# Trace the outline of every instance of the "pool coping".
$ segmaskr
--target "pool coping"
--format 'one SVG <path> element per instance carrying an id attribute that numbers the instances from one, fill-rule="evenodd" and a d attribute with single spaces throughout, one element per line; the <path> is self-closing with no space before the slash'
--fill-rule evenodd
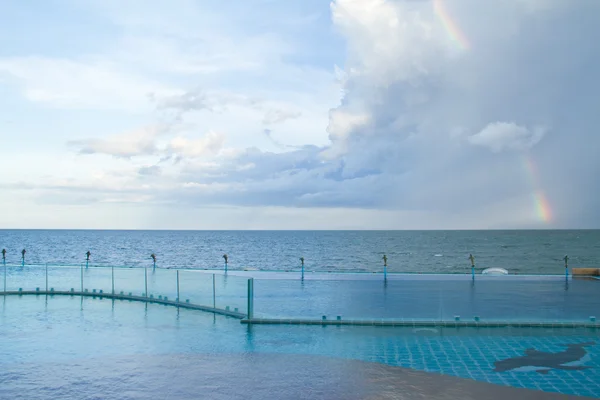
<path id="1" fill-rule="evenodd" d="M 494 327 L 527 328 L 533 327 L 538 328 L 589 328 L 596 329 L 600 328 L 600 323 L 596 322 L 573 322 L 517 321 L 450 321 L 446 320 L 430 321 L 405 320 L 361 319 L 336 320 L 310 319 L 287 319 L 265 318 L 244 318 L 239 322 L 250 325 L 254 324 L 267 325 L 296 325 L 351 326 L 375 326 L 398 327 L 453 327 L 457 328 L 466 327 L 476 327 L 483 328 Z"/>

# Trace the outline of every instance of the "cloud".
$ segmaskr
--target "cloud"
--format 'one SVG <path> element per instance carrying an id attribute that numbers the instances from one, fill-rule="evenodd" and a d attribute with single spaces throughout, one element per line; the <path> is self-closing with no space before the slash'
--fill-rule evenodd
<path id="1" fill-rule="evenodd" d="M 273 138 L 271 129 L 264 129 L 263 132 L 265 136 L 269 139 L 269 141 L 273 143 L 277 148 L 282 149 L 286 148 L 287 147 L 275 139 Z"/>
<path id="2" fill-rule="evenodd" d="M 478 215 L 488 219 L 491 227 L 507 220 L 538 226 L 534 207 L 529 200 L 534 191 L 546 188 L 557 168 L 551 159 L 572 136 L 570 131 L 573 121 L 566 110 L 574 104 L 563 95 L 574 87 L 591 94 L 592 85 L 578 81 L 573 71 L 588 67 L 592 61 L 585 55 L 589 48 L 571 46 L 579 36 L 578 30 L 563 28 L 568 41 L 557 42 L 555 23 L 568 27 L 572 18 L 583 11 L 575 6 L 565 15 L 550 7 L 533 8 L 514 2 L 494 5 L 497 14 L 515 16 L 511 28 L 502 33 L 492 25 L 477 23 L 480 3 L 470 2 L 471 7 L 455 7 L 451 11 L 474 39 L 470 49 L 463 48 L 450 38 L 428 2 L 369 0 L 336 0 L 331 5 L 333 23 L 347 41 L 349 56 L 343 72 L 343 97 L 340 105 L 330 110 L 327 131 L 331 142 L 324 146 L 306 146 L 295 149 L 278 146 L 279 153 L 250 148 L 222 157 L 223 139 L 215 133 L 193 140 L 180 135 L 166 146 L 167 152 L 185 158 L 212 156 L 210 163 L 183 162 L 175 179 L 178 183 L 157 194 L 161 201 L 189 204 L 226 204 L 239 206 L 338 207 L 375 208 L 436 215 L 447 220 Z M 261 98 L 222 92 L 193 91 L 164 99 L 162 106 L 186 111 L 214 111 L 243 106 L 255 110 L 278 110 Z M 520 152 L 526 149 L 540 166 L 539 188 L 525 178 Z M 550 200 L 557 209 L 570 198 L 547 189 Z M 581 133 L 570 145 L 575 148 L 586 149 L 585 135 Z M 271 124 L 288 115 L 282 111 L 267 111 Z M 498 213 L 514 213 L 515 217 L 485 216 L 486 208 Z M 546 136 L 544 126 L 552 126 L 553 135 Z M 516 33 L 523 35 L 523 41 L 513 40 Z M 591 114 L 585 114 L 585 127 L 591 120 Z M 546 60 L 534 67 L 530 60 Z M 574 171 L 581 171 L 578 167 L 562 165 Z M 272 130 L 263 133 L 272 141 Z M 587 188 L 575 185 L 575 193 Z M 497 154 L 489 158 L 488 150 Z M 590 158 L 586 166 L 595 165 Z"/>
<path id="3" fill-rule="evenodd" d="M 68 142 L 68 145 L 77 150 L 79 154 L 104 154 L 116 157 L 128 158 L 136 156 L 149 155 L 157 154 L 156 138 L 164 131 L 165 127 L 156 126 L 152 126 L 103 139 L 88 139 Z"/>
<path id="4" fill-rule="evenodd" d="M 263 119 L 263 124 L 268 125 L 272 125 L 282 123 L 288 120 L 295 119 L 299 118 L 302 114 L 299 112 L 282 110 L 280 109 L 269 109 L 266 113 Z"/>
<path id="5" fill-rule="evenodd" d="M 327 154 L 344 161 L 345 171 L 377 170 L 387 183 L 386 197 L 399 209 L 420 209 L 467 216 L 498 202 L 517 204 L 525 208 L 518 213 L 531 216 L 535 225 L 535 210 L 531 203 L 514 201 L 517 197 L 526 198 L 536 189 L 524 177 L 526 173 L 519 157 L 504 150 L 529 150 L 539 166 L 538 188 L 548 192 L 551 206 L 557 208 L 555 224 L 565 223 L 559 208 L 563 208 L 561 197 L 555 194 L 550 179 L 558 168 L 578 175 L 598 163 L 589 157 L 584 160 L 586 167 L 552 162 L 552 154 L 560 154 L 565 143 L 586 153 L 590 141 L 599 141 L 589 131 L 597 117 L 591 115 L 589 102 L 599 85 L 583 78 L 576 71 L 591 71 L 598 54 L 592 51 L 589 38 L 576 20 L 600 7 L 591 3 L 573 3 L 568 7 L 533 7 L 523 1 L 494 3 L 471 1 L 445 3 L 456 24 L 470 40 L 468 49 L 456 42 L 433 11 L 430 2 L 367 0 L 362 1 L 339 0 L 332 2 L 332 15 L 335 26 L 347 40 L 349 57 L 344 69 L 344 97 L 341 105 L 330 112 L 329 132 L 332 144 Z M 506 30 L 497 29 L 496 17 L 512 16 Z M 587 187 L 582 181 L 574 192 L 590 195 L 600 188 Z M 365 181 L 360 190 L 375 192 L 372 181 Z M 477 148 L 495 150 L 498 157 L 491 158 Z M 594 25 L 594 18 L 584 18 L 582 23 L 591 30 Z M 542 126 L 552 126 L 552 136 L 544 137 Z M 480 21 L 484 7 L 490 20 Z M 568 113 L 574 113 L 582 117 L 576 122 Z M 577 135 L 573 134 L 574 124 L 579 126 Z M 515 123 L 489 121 L 520 121 Z"/>
<path id="6" fill-rule="evenodd" d="M 268 101 L 261 98 L 237 93 L 221 91 L 204 91 L 199 89 L 195 89 L 181 94 L 163 97 L 157 100 L 157 106 L 159 110 L 174 110 L 176 113 L 176 118 L 180 120 L 186 113 L 205 111 L 213 113 L 224 113 L 236 108 L 247 109 L 258 112 L 264 115 L 262 121 L 262 125 L 272 125 L 279 124 L 291 119 L 297 119 L 303 114 L 299 111 L 293 110 L 292 107 L 285 104 L 279 104 L 274 101 Z"/>
<path id="7" fill-rule="evenodd" d="M 366 214 L 377 218 L 399 218 L 392 227 L 556 227 L 587 226 L 600 220 L 594 200 L 600 193 L 597 150 L 600 146 L 598 105 L 600 55 L 592 38 L 599 33 L 600 3 L 592 1 L 529 0 L 445 2 L 450 25 L 436 12 L 431 1 L 391 0 L 332 0 L 330 7 L 331 22 L 340 42 L 303 42 L 313 29 L 283 28 L 274 35 L 260 30 L 283 23 L 261 18 L 261 24 L 249 24 L 252 4 L 232 8 L 232 16 L 209 9 L 205 15 L 191 2 L 161 12 L 157 1 L 137 10 L 131 3 L 120 13 L 120 2 L 97 2 L 126 31 L 112 64 L 103 59 L 79 57 L 64 66 L 75 78 L 72 83 L 56 72 L 62 64 L 47 67 L 60 86 L 13 60 L 0 59 L 0 68 L 26 92 L 41 87 L 43 95 L 28 97 L 43 104 L 60 104 L 61 85 L 66 85 L 64 105 L 82 104 L 139 109 L 138 96 L 149 92 L 159 115 L 171 121 L 168 133 L 140 132 L 71 142 L 79 153 L 102 153 L 132 160 L 129 175 L 121 179 L 103 177 L 94 190 L 87 181 L 49 186 L 35 190 L 96 191 L 80 198 L 107 201 L 121 188 L 129 198 L 178 210 L 190 210 L 198 206 L 251 207 L 256 216 L 259 209 L 312 209 L 336 211 L 352 209 L 357 221 L 367 224 Z M 539 219 L 531 194 L 544 192 L 556 218 L 549 224 Z M 129 81 L 122 103 L 117 86 L 99 87 L 102 76 L 113 82 Z M 160 174 L 140 179 L 140 174 L 157 172 L 147 166 L 160 163 Z M 538 169 L 534 177 L 523 160 Z M 325 33 L 331 26 L 315 27 Z"/>
<path id="8" fill-rule="evenodd" d="M 370 0 L 338 0 L 331 3 L 332 21 L 348 42 L 349 64 L 346 69 L 347 79 L 368 79 L 370 83 L 376 87 L 400 80 L 409 80 L 425 74 L 434 73 L 440 70 L 440 61 L 449 56 L 453 52 L 446 45 L 439 25 L 432 21 L 433 10 L 429 2 Z"/>
<path id="9" fill-rule="evenodd" d="M 210 155 L 214 155 L 222 149 L 225 141 L 225 135 L 211 131 L 201 138 L 191 139 L 181 136 L 176 137 L 170 141 L 165 150 L 166 154 L 176 155 L 177 157 L 194 158 Z"/>
<path id="10" fill-rule="evenodd" d="M 497 153 L 506 150 L 528 150 L 539 142 L 545 134 L 545 130 L 541 128 L 535 128 L 531 130 L 511 122 L 497 122 L 488 124 L 483 130 L 471 136 L 467 139 L 471 144 L 486 147 Z"/>
<path id="11" fill-rule="evenodd" d="M 145 166 L 138 169 L 138 174 L 142 176 L 157 176 L 161 175 L 162 171 L 161 167 L 157 165 L 154 165 L 150 166 Z"/>
<path id="12" fill-rule="evenodd" d="M 159 142 L 175 132 L 174 125 L 154 125 L 145 128 L 102 139 L 96 138 L 69 142 L 68 145 L 76 150 L 80 155 L 101 154 L 108 155 L 120 158 L 128 158 L 144 156 L 157 156 L 162 163 L 172 157 L 177 159 L 202 157 L 215 155 L 224 147 L 225 135 L 211 131 L 199 138 L 191 138 L 182 135 L 178 135 L 168 140 L 166 144 L 160 144 Z M 137 172 L 142 175 L 155 175 L 162 170 L 157 166 L 141 167 Z"/>

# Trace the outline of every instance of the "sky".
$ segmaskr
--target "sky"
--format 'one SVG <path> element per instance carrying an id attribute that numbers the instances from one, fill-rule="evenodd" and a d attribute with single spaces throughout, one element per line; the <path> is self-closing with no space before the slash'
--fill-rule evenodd
<path id="1" fill-rule="evenodd" d="M 170 0 L 26 0 L 0 2 L 0 209 L 0 228 L 146 229 L 512 229 L 599 228 L 600 70 L 600 1 L 594 0 Z"/>

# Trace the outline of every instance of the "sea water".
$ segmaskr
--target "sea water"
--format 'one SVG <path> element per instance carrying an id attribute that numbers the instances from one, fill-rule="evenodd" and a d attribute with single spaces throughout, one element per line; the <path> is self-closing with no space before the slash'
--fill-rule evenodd
<path id="1" fill-rule="evenodd" d="M 229 269 L 287 270 L 300 269 L 300 257 L 304 257 L 306 271 L 368 272 L 383 271 L 383 254 L 388 255 L 388 272 L 447 273 L 470 273 L 469 253 L 474 255 L 477 270 L 490 267 L 503 267 L 512 273 L 527 274 L 564 274 L 564 256 L 569 255 L 569 267 L 600 267 L 600 230 L 524 230 L 502 231 L 120 231 L 98 230 L 0 230 L 0 247 L 7 250 L 7 263 L 21 263 L 21 249 L 26 249 L 26 263 L 52 263 L 79 264 L 85 261 L 85 252 L 91 251 L 91 263 L 101 265 L 152 266 L 151 254 L 157 254 L 157 267 L 184 268 L 224 268 L 222 254 L 227 254 Z"/>

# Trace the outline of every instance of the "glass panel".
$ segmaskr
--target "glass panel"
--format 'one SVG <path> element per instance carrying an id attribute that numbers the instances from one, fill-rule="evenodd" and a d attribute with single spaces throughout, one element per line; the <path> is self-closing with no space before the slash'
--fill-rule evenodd
<path id="1" fill-rule="evenodd" d="M 180 270 L 180 301 L 184 302 L 188 299 L 190 303 L 209 307 L 213 307 L 213 275 L 199 271 L 187 270 Z"/>
<path id="2" fill-rule="evenodd" d="M 159 268 L 153 269 L 149 267 L 147 271 L 148 275 L 148 293 L 156 298 L 166 296 L 170 300 L 175 300 L 177 296 L 177 274 L 176 270 Z"/>
<path id="3" fill-rule="evenodd" d="M 215 274 L 216 298 L 216 308 L 225 310 L 236 311 L 243 314 L 247 314 L 247 292 L 248 278 L 244 277 L 221 274 Z"/>
<path id="4" fill-rule="evenodd" d="M 52 266 L 48 265 L 48 290 L 54 289 L 56 291 L 61 291 L 68 292 L 72 289 L 76 292 L 81 292 L 81 267 L 77 266 Z"/>
<path id="5" fill-rule="evenodd" d="M 344 319 L 439 320 L 446 314 L 452 314 L 457 307 L 450 298 L 446 298 L 444 291 L 457 282 L 452 282 L 446 287 L 440 287 L 439 282 L 422 280 L 389 280 L 385 282 L 381 279 L 347 280 L 306 280 L 254 279 L 254 312 L 256 316 L 284 318 L 301 318 L 320 319 L 324 314 L 329 320 L 339 316 Z"/>
<path id="6" fill-rule="evenodd" d="M 512 278 L 491 278 L 476 280 L 474 287 L 475 293 L 474 300 L 476 309 L 482 320 L 525 321 L 531 322 L 546 321 L 589 321 L 589 317 L 596 315 L 600 301 L 598 299 L 598 282 L 594 280 L 566 280 L 560 277 L 552 278 L 543 277 L 529 278 L 522 277 Z"/>
<path id="7" fill-rule="evenodd" d="M 35 291 L 38 287 L 40 291 L 44 291 L 46 286 L 45 275 L 45 266 L 33 265 L 27 265 L 23 266 L 19 265 L 6 265 L 6 291 L 18 291 L 20 287 L 24 291 Z"/>
<path id="8" fill-rule="evenodd" d="M 115 294 L 123 292 L 124 296 L 130 293 L 135 296 L 142 296 L 145 291 L 144 272 L 144 268 L 114 267 Z"/>
<path id="9" fill-rule="evenodd" d="M 111 267 L 101 267 L 91 266 L 83 269 L 83 281 L 84 293 L 87 288 L 88 292 L 94 292 L 94 290 L 99 293 L 101 289 L 105 293 L 112 293 Z"/>

